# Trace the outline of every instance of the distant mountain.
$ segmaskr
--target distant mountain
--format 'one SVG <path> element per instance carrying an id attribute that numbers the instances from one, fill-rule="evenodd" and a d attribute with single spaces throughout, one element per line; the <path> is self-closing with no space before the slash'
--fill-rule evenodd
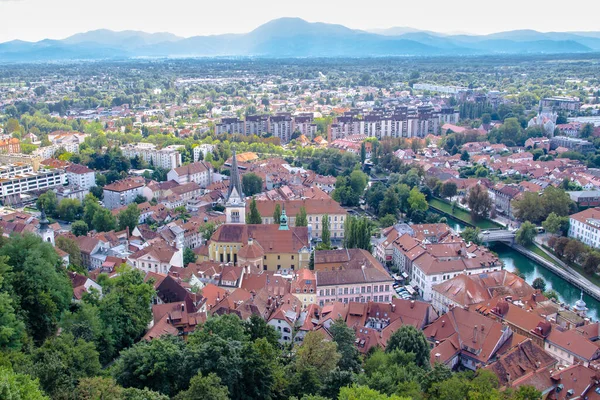
<path id="1" fill-rule="evenodd" d="M 522 30 L 496 33 L 488 35 L 452 35 L 401 27 L 366 31 L 353 29 L 340 25 L 321 23 L 311 23 L 298 18 L 282 18 L 268 22 L 245 34 L 229 34 L 183 38 L 169 33 L 149 33 L 137 31 L 123 31 L 117 32 L 103 29 L 77 34 L 62 40 L 44 40 L 37 42 L 12 41 L 0 44 L 0 62 L 24 62 L 57 60 L 118 59 L 137 57 L 204 57 L 227 56 L 293 57 L 369 57 L 392 56 L 431 56 L 493 54 L 529 54 L 580 53 L 600 51 L 600 32 L 554 32 L 544 33 L 531 30 Z"/>

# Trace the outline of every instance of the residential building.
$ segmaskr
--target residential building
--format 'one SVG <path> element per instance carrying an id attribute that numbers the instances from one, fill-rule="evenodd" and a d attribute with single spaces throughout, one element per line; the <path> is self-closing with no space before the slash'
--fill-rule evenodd
<path id="1" fill-rule="evenodd" d="M 96 186 L 95 171 L 85 166 L 77 164 L 71 164 L 64 169 L 67 175 L 67 179 L 69 184 L 80 188 L 87 189 Z"/>
<path id="2" fill-rule="evenodd" d="M 578 112 L 581 106 L 581 102 L 578 98 L 574 97 L 553 96 L 541 99 L 539 106 L 543 109 L 547 108 L 556 111 L 560 110 Z"/>
<path id="3" fill-rule="evenodd" d="M 212 183 L 212 167 L 210 163 L 203 161 L 199 161 L 193 163 L 178 167 L 170 170 L 167 175 L 167 179 L 175 181 L 181 185 L 191 182 L 197 183 L 200 187 L 205 188 Z"/>
<path id="4" fill-rule="evenodd" d="M 314 272 L 306 268 L 303 268 L 298 270 L 295 274 L 291 284 L 291 294 L 295 296 L 301 303 L 302 309 L 306 309 L 310 304 L 317 304 L 317 295 L 316 278 Z"/>
<path id="5" fill-rule="evenodd" d="M 133 253 L 127 257 L 127 262 L 132 266 L 145 272 L 168 273 L 172 266 L 183 268 L 183 253 L 182 249 L 173 247 L 160 240 L 158 240 L 145 247 L 140 250 Z"/>
<path id="6" fill-rule="evenodd" d="M 245 134 L 245 125 L 244 121 L 236 117 L 231 118 L 222 118 L 220 123 L 217 123 L 215 127 L 215 132 L 217 135 L 224 134 Z"/>
<path id="7" fill-rule="evenodd" d="M 293 131 L 293 121 L 290 113 L 279 113 L 269 118 L 269 128 L 268 132 L 274 137 L 280 138 L 282 144 L 288 143 L 291 139 Z"/>
<path id="8" fill-rule="evenodd" d="M 577 239 L 589 246 L 598 248 L 600 245 L 600 208 L 591 208 L 569 216 L 569 222 L 570 220 L 568 236 L 572 238 Z"/>
<path id="9" fill-rule="evenodd" d="M 4 153 L 0 153 L 0 164 L 24 164 L 31 165 L 34 172 L 38 172 L 41 162 L 45 159 L 34 154 L 30 154 L 10 153 L 12 154 Z"/>
<path id="10" fill-rule="evenodd" d="M 47 170 L 36 172 L 28 172 L 18 175 L 0 180 L 0 200 L 5 204 L 19 204 L 21 201 L 21 194 L 34 191 L 39 191 L 67 184 L 67 177 L 63 169 L 56 169 L 54 170 Z"/>
<path id="11" fill-rule="evenodd" d="M 579 152 L 585 154 L 594 152 L 595 150 L 593 143 L 583 139 L 574 138 L 565 136 L 557 136 L 550 139 L 550 145 L 552 150 L 556 149 L 559 147 L 563 147 L 573 151 Z"/>
<path id="12" fill-rule="evenodd" d="M 106 208 L 113 209 L 128 205 L 133 202 L 138 195 L 143 196 L 143 189 L 145 186 L 145 179 L 141 177 L 130 177 L 115 182 L 111 184 L 104 186 L 103 191 L 103 201 Z"/>
<path id="13" fill-rule="evenodd" d="M 7 154 L 12 154 L 19 153 L 21 152 L 20 145 L 20 140 L 16 138 L 10 138 L 8 139 L 0 140 L 0 153 Z"/>
<path id="14" fill-rule="evenodd" d="M 261 136 L 269 132 L 269 115 L 248 115 L 245 119 L 245 129 L 244 131 L 245 135 L 250 136 L 252 135 Z"/>
<path id="15" fill-rule="evenodd" d="M 168 170 L 181 166 L 182 162 L 181 154 L 174 148 L 157 149 L 155 144 L 147 143 L 136 143 L 134 144 L 128 144 L 120 147 L 124 156 L 131 158 L 139 157 L 149 164 Z"/>
<path id="16" fill-rule="evenodd" d="M 301 114 L 294 116 L 294 132 L 298 132 L 302 135 L 304 135 L 308 138 L 312 138 L 316 137 L 317 133 L 317 126 L 314 122 L 314 113 L 301 113 Z"/>
<path id="17" fill-rule="evenodd" d="M 361 249 L 341 249 L 337 250 L 316 251 L 314 259 L 315 272 L 318 295 L 319 305 L 339 301 L 347 304 L 352 301 L 365 303 L 370 301 L 389 302 L 393 297 L 394 290 L 393 288 L 394 280 L 380 263 L 368 251 Z"/>
<path id="18" fill-rule="evenodd" d="M 567 192 L 572 200 L 580 207 L 596 207 L 600 206 L 600 190 L 594 190 L 590 191 L 573 191 Z"/>
<path id="19" fill-rule="evenodd" d="M 205 159 L 208 153 L 212 153 L 215 147 L 214 145 L 210 144 L 202 144 L 193 148 L 194 163 L 195 162 L 201 161 L 200 156 L 201 153 L 202 155 L 202 160 Z"/>

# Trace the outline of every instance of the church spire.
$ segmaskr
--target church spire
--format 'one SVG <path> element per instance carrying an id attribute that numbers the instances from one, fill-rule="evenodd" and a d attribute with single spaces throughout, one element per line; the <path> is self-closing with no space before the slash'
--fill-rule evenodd
<path id="1" fill-rule="evenodd" d="M 229 203 L 233 201 L 240 202 L 244 200 L 244 195 L 242 189 L 241 181 L 239 175 L 236 152 L 234 148 L 232 158 L 232 166 L 230 172 L 230 185 L 228 190 L 227 201 Z"/>

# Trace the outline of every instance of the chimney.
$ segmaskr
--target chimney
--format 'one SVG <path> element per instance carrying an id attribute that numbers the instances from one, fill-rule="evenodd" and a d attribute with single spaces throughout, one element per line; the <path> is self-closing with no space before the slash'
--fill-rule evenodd
<path id="1" fill-rule="evenodd" d="M 473 328 L 473 343 L 477 343 L 477 335 L 478 327 L 476 324 Z"/>
<path id="2" fill-rule="evenodd" d="M 442 320 L 441 323 L 441 327 L 444 327 L 445 325 L 445 320 Z"/>
<path id="3" fill-rule="evenodd" d="M 413 300 L 411 300 L 410 304 L 410 308 L 413 309 L 415 304 L 415 301 Z"/>
<path id="4" fill-rule="evenodd" d="M 181 311 L 184 312 L 185 310 L 185 306 L 183 302 L 181 305 Z"/>
<path id="5" fill-rule="evenodd" d="M 393 303 L 391 305 L 391 311 L 394 312 L 395 312 L 396 305 Z"/>
<path id="6" fill-rule="evenodd" d="M 511 379 L 511 375 L 508 371 L 506 374 L 507 383 L 509 383 L 510 385 Z"/>
<path id="7" fill-rule="evenodd" d="M 440 353 L 436 353 L 435 356 L 435 360 L 436 362 L 440 362 L 441 358 L 441 354 Z"/>

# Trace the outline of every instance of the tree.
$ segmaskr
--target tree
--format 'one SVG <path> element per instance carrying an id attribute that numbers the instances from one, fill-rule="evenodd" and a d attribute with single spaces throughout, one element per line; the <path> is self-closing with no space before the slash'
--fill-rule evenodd
<path id="1" fill-rule="evenodd" d="M 385 351 L 389 353 L 395 350 L 400 350 L 406 353 L 413 353 L 415 356 L 415 361 L 418 366 L 426 368 L 425 367 L 429 366 L 429 357 L 430 351 L 429 346 L 423 332 L 418 330 L 413 325 L 403 325 L 401 328 L 392 333 L 388 341 Z"/>
<path id="2" fill-rule="evenodd" d="M 477 184 L 470 189 L 468 194 L 467 203 L 471 211 L 471 214 L 474 219 L 479 219 L 486 218 L 491 210 L 492 204 L 491 200 L 489 197 L 487 189 L 484 186 Z"/>
<path id="3" fill-rule="evenodd" d="M 49 400 L 49 399 L 40 388 L 38 381 L 25 374 L 15 373 L 12 369 L 2 366 L 0 369 L 0 398 L 14 400 Z"/>
<path id="4" fill-rule="evenodd" d="M 105 208 L 99 208 L 95 212 L 92 221 L 92 225 L 94 229 L 98 232 L 106 232 L 114 230 L 116 227 L 116 218 L 112 215 L 111 211 Z"/>
<path id="5" fill-rule="evenodd" d="M 409 398 L 393 395 L 389 396 L 381 393 L 376 390 L 372 389 L 367 386 L 362 386 L 354 385 L 351 387 L 345 387 L 341 388 L 338 398 L 338 400 L 408 400 Z"/>
<path id="6" fill-rule="evenodd" d="M 273 216 L 274 220 L 274 224 L 280 224 L 281 212 L 281 208 L 279 204 L 276 204 Z"/>
<path id="7" fill-rule="evenodd" d="M 181 338 L 172 336 L 164 336 L 148 342 L 142 341 L 123 351 L 113 366 L 112 374 L 116 381 L 124 387 L 134 387 L 140 389 L 147 388 L 167 395 L 173 396 L 186 386 L 187 382 L 190 378 L 190 372 L 184 370 L 185 350 L 185 344 Z"/>
<path id="8" fill-rule="evenodd" d="M 71 232 L 76 236 L 86 236 L 89 231 L 89 228 L 86 222 L 82 220 L 79 220 L 72 223 L 71 228 Z"/>
<path id="9" fill-rule="evenodd" d="M 261 224 L 262 222 L 262 217 L 259 212 L 257 207 L 256 200 L 253 198 L 250 204 L 250 210 L 249 214 L 247 218 L 247 224 Z"/>
<path id="10" fill-rule="evenodd" d="M 206 240 L 210 239 L 210 238 L 214 233 L 216 229 L 216 225 L 212 222 L 207 222 L 199 227 L 199 233 L 201 233 L 203 239 Z"/>
<path id="11" fill-rule="evenodd" d="M 327 248 L 331 248 L 331 242 L 330 237 L 331 239 L 330 226 L 330 217 L 326 214 L 324 214 L 322 218 L 322 233 L 321 237 L 322 241 L 321 243 L 323 247 Z"/>
<path id="12" fill-rule="evenodd" d="M 532 286 L 533 288 L 541 291 L 544 292 L 546 288 L 546 283 L 544 279 L 540 277 L 537 278 L 536 277 L 532 283 Z"/>
<path id="13" fill-rule="evenodd" d="M 523 223 L 519 229 L 516 234 L 516 240 L 520 245 L 525 246 L 532 244 L 535 237 L 537 233 L 537 229 L 535 225 L 528 221 Z"/>
<path id="14" fill-rule="evenodd" d="M 77 242 L 76 241 L 65 236 L 58 236 L 55 241 L 57 247 L 62 250 L 69 254 L 69 260 L 70 264 L 79 267 L 83 266 L 81 254 L 81 251 Z"/>
<path id="15" fill-rule="evenodd" d="M 554 290 L 544 291 L 543 294 L 544 296 L 549 299 L 553 299 L 557 301 L 559 301 L 559 297 L 557 292 Z"/>
<path id="16" fill-rule="evenodd" d="M 344 371 L 351 371 L 357 373 L 360 371 L 361 365 L 359 354 L 357 349 L 354 343 L 356 336 L 353 330 L 347 326 L 344 320 L 340 318 L 337 320 L 330 326 L 329 331 L 332 336 L 333 341 L 337 344 L 337 348 L 341 356 L 337 366 Z"/>
<path id="17" fill-rule="evenodd" d="M 186 266 L 191 263 L 195 263 L 197 259 L 197 256 L 191 248 L 187 247 L 186 247 L 184 251 L 183 258 L 183 262 L 185 266 Z"/>
<path id="18" fill-rule="evenodd" d="M 450 198 L 456 196 L 457 192 L 457 187 L 456 183 L 452 182 L 444 182 L 441 188 L 441 195 L 446 198 Z"/>
<path id="19" fill-rule="evenodd" d="M 394 215 L 388 214 L 378 219 L 379 223 L 382 228 L 386 228 L 391 226 L 395 224 L 397 222 L 397 218 Z"/>
<path id="20" fill-rule="evenodd" d="M 541 198 L 537 193 L 531 192 L 525 192 L 520 199 L 512 202 L 514 216 L 521 221 L 532 221 L 536 223 L 541 222 L 544 218 L 545 211 L 542 204 L 543 202 Z"/>
<path id="21" fill-rule="evenodd" d="M 9 238 L 0 249 L 0 256 L 4 256 L 5 263 L 10 266 L 9 270 L 2 273 L 4 280 L 4 291 L 8 292 L 14 302 L 14 307 L 23 318 L 28 334 L 38 343 L 55 333 L 58 320 L 63 311 L 67 309 L 71 301 L 73 294 L 71 283 L 54 248 L 36 235 L 29 234 Z"/>
<path id="22" fill-rule="evenodd" d="M 350 174 L 348 182 L 354 193 L 358 194 L 359 198 L 363 194 L 368 182 L 368 176 L 364 173 L 358 169 L 354 169 Z"/>
<path id="23" fill-rule="evenodd" d="M 139 204 L 140 204 L 144 203 L 148 201 L 143 195 L 138 194 L 134 199 L 134 203 Z"/>
<path id="24" fill-rule="evenodd" d="M 360 151 L 360 156 L 361 162 L 363 165 L 366 159 L 366 147 L 365 142 L 362 142 L 361 144 Z"/>
<path id="25" fill-rule="evenodd" d="M 481 234 L 481 230 L 478 228 L 467 227 L 461 232 L 461 236 L 467 243 L 470 242 L 477 244 L 481 244 L 481 242 L 479 236 Z"/>
<path id="26" fill-rule="evenodd" d="M 345 222 L 344 243 L 344 247 L 349 248 L 359 248 L 364 249 L 370 252 L 371 250 L 371 222 L 365 217 L 360 218 L 354 217 L 347 217 Z"/>
<path id="27" fill-rule="evenodd" d="M 90 193 L 91 194 L 100 200 L 104 199 L 103 198 L 103 189 L 102 187 L 98 185 L 99 186 L 94 186 L 89 189 Z"/>
<path id="28" fill-rule="evenodd" d="M 310 368 L 314 368 L 319 376 L 325 376 L 334 369 L 340 360 L 341 356 L 337 350 L 337 344 L 334 342 L 326 341 L 320 333 L 311 331 L 307 333 L 304 339 L 303 344 L 298 350 L 296 354 L 295 367 L 297 371 Z"/>
<path id="29" fill-rule="evenodd" d="M 307 216 L 306 210 L 304 206 L 301 206 L 298 213 L 296 216 L 295 221 L 295 226 L 298 227 L 304 227 L 308 225 Z"/>
<path id="30" fill-rule="evenodd" d="M 83 207 L 80 201 L 76 199 L 70 199 L 64 198 L 59 204 L 57 210 L 57 215 L 60 219 L 71 222 L 82 217 L 83 211 Z"/>
<path id="31" fill-rule="evenodd" d="M 92 194 L 88 194 L 84 200 L 84 210 L 83 219 L 90 228 L 94 228 L 93 221 L 94 215 L 95 217 L 96 212 L 102 208 L 98 203 L 98 199 L 94 196 Z"/>
<path id="32" fill-rule="evenodd" d="M 398 194 L 394 188 L 390 187 L 384 193 L 382 201 L 378 203 L 378 215 L 381 217 L 387 215 L 397 215 L 401 204 Z"/>
<path id="33" fill-rule="evenodd" d="M 468 162 L 470 160 L 470 156 L 466 149 L 462 151 L 460 159 L 463 161 Z"/>
<path id="34" fill-rule="evenodd" d="M 191 379 L 189 389 L 178 394 L 175 398 L 175 400 L 229 400 L 229 389 L 225 386 L 221 385 L 221 379 L 216 374 L 211 373 L 206 376 L 202 376 L 202 373 L 199 373 Z"/>
<path id="35" fill-rule="evenodd" d="M 36 205 L 41 212 L 42 208 L 48 215 L 53 216 L 56 214 L 58 206 L 58 202 L 55 191 L 49 190 L 48 191 L 39 196 Z"/>
<path id="36" fill-rule="evenodd" d="M 3 257 L 0 261 L 0 351 L 12 350 L 16 350 L 20 349 L 23 342 L 26 337 L 25 330 L 25 326 L 22 320 L 18 318 L 14 308 L 14 304 L 9 293 L 4 292 L 5 289 L 3 284 L 4 280 L 3 275 L 10 271 L 11 267 L 7 265 Z"/>
<path id="37" fill-rule="evenodd" d="M 559 217 L 556 213 L 552 212 L 548 216 L 542 223 L 543 228 L 548 232 L 554 234 L 560 233 L 563 228 L 569 221 L 569 217 Z"/>
<path id="38" fill-rule="evenodd" d="M 98 353 L 93 344 L 80 339 L 75 339 L 72 334 L 66 333 L 49 339 L 40 347 L 33 351 L 30 374 L 39 379 L 41 387 L 54 398 L 69 398 L 71 393 L 75 390 L 80 379 L 98 375 L 101 369 Z"/>
<path id="39" fill-rule="evenodd" d="M 243 191 L 246 196 L 253 196 L 258 193 L 262 192 L 263 188 L 263 179 L 254 173 L 251 172 L 243 175 L 242 180 Z"/>
<path id="40" fill-rule="evenodd" d="M 524 385 L 519 387 L 512 397 L 515 400 L 537 400 L 542 398 L 542 393 L 532 386 Z"/>
<path id="41" fill-rule="evenodd" d="M 120 211 L 117 218 L 118 220 L 119 230 L 124 230 L 128 229 L 130 233 L 132 232 L 139 223 L 139 218 L 141 213 L 136 203 L 130 203 L 125 210 Z"/>
<path id="42" fill-rule="evenodd" d="M 564 256 L 565 260 L 569 263 L 573 263 L 579 260 L 584 256 L 586 249 L 585 245 L 578 240 L 569 240 L 568 244 L 565 247 L 564 252 Z"/>
<path id="43" fill-rule="evenodd" d="M 585 272 L 589 275 L 592 275 L 596 273 L 600 264 L 600 253 L 596 251 L 589 251 L 586 256 L 583 264 L 583 268 Z"/>
<path id="44" fill-rule="evenodd" d="M 421 211 L 423 212 L 427 211 L 429 207 L 424 194 L 420 192 L 417 187 L 413 187 L 410 192 L 408 199 L 408 205 L 409 203 L 411 214 L 417 211 Z"/>
<path id="45" fill-rule="evenodd" d="M 252 314 L 249 320 L 244 322 L 244 327 L 249 337 L 252 341 L 263 338 L 267 340 L 272 346 L 278 346 L 278 342 L 280 335 L 273 327 L 267 324 L 263 318 L 256 314 Z"/>

